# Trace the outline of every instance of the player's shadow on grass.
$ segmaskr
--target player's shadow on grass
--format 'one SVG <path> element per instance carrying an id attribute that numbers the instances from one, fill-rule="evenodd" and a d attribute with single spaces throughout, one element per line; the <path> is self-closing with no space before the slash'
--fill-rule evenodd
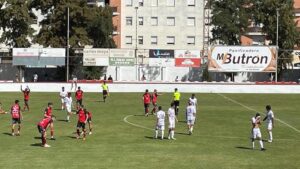
<path id="1" fill-rule="evenodd" d="M 11 136 L 11 133 L 5 132 L 2 134 L 6 135 Z"/>
<path id="2" fill-rule="evenodd" d="M 56 108 L 52 110 L 59 111 L 64 111 L 64 110 L 57 108 Z"/>
<path id="3" fill-rule="evenodd" d="M 175 134 L 184 135 L 190 135 L 187 133 L 179 132 L 175 132 Z"/>
<path id="4" fill-rule="evenodd" d="M 147 136 L 145 136 L 145 138 L 153 140 L 161 140 L 160 136 L 156 139 L 152 136 L 153 137 Z M 165 137 L 163 138 L 167 140 L 169 138 Z"/>
<path id="5" fill-rule="evenodd" d="M 238 146 L 234 148 L 240 149 L 247 150 L 254 150 L 251 148 L 242 146 Z"/>
<path id="6" fill-rule="evenodd" d="M 42 143 L 33 143 L 35 144 L 30 144 L 30 146 L 39 147 L 43 146 L 42 145 Z"/>
<path id="7" fill-rule="evenodd" d="M 74 136 L 66 136 L 67 138 L 76 139 L 78 139 Z"/>
<path id="8" fill-rule="evenodd" d="M 63 119 L 59 119 L 56 121 L 63 122 L 67 122 L 67 121 Z"/>

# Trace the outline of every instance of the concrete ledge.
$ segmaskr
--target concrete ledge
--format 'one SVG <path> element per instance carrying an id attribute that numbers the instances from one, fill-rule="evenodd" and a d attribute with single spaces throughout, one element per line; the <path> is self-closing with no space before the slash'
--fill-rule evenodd
<path id="1" fill-rule="evenodd" d="M 296 85 L 260 85 L 245 83 L 181 83 L 176 82 L 172 83 L 164 83 L 132 82 L 115 82 L 109 85 L 109 90 L 112 92 L 144 92 L 146 88 L 152 91 L 156 89 L 160 92 L 173 92 L 175 87 L 181 92 L 188 93 L 287 93 L 291 94 L 300 93 L 300 85 L 294 84 Z M 0 83 L 0 92 L 20 92 L 20 87 L 22 84 L 24 89 L 28 85 L 32 92 L 59 92 L 64 85 L 67 91 L 71 91 L 71 83 Z M 78 86 L 80 86 L 84 92 L 102 92 L 101 84 L 91 83 L 78 83 Z M 75 91 L 74 87 L 72 91 Z"/>

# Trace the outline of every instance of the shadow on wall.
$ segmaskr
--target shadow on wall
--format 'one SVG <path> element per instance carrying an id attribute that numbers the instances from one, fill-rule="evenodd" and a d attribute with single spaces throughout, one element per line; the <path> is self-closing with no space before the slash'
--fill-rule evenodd
<path id="1" fill-rule="evenodd" d="M 16 77 L 16 75 L 18 72 L 18 68 L 16 66 L 12 66 L 12 64 L 0 64 L 0 80 L 11 80 L 15 81 Z"/>
<path id="2" fill-rule="evenodd" d="M 147 80 L 152 81 L 157 80 L 161 80 L 160 77 L 161 72 L 161 68 L 159 67 L 154 67 L 146 66 L 142 68 L 141 71 L 141 76 L 144 75 L 145 75 L 146 79 Z"/>
<path id="3" fill-rule="evenodd" d="M 203 69 L 201 68 L 190 68 L 189 72 L 181 78 L 181 81 L 192 81 L 190 82 L 197 81 L 202 81 L 203 71 Z"/>

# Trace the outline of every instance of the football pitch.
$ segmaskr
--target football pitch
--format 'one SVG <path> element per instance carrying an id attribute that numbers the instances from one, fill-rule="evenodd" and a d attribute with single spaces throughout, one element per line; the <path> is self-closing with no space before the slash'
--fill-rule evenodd
<path id="1" fill-rule="evenodd" d="M 168 168 L 177 169 L 189 168 L 198 169 L 251 169 L 255 168 L 274 169 L 295 169 L 300 168 L 300 103 L 299 105 L 300 95 L 284 94 L 195 94 L 198 100 L 197 117 L 193 135 L 187 135 L 187 130 L 184 111 L 187 101 L 191 94 L 182 93 L 179 118 L 176 128 L 175 136 L 177 140 L 159 140 L 153 139 L 155 122 L 155 116 L 144 117 L 143 112 L 142 93 L 111 93 L 106 103 L 102 102 L 102 95 L 98 93 L 85 93 L 83 102 L 87 109 L 93 113 L 93 122 L 94 126 L 92 135 L 88 135 L 85 141 L 81 139 L 77 140 L 74 133 L 76 129 L 77 115 L 71 116 L 71 123 L 65 122 L 66 112 L 60 110 L 60 101 L 58 93 L 36 93 L 31 93 L 30 106 L 31 110 L 23 113 L 24 117 L 22 124 L 21 136 L 10 136 L 10 127 L 11 119 L 10 115 L 0 115 L 0 168 L 7 169 L 61 168 L 120 169 L 146 169 L 150 168 L 157 169 L 164 169 Z M 271 105 L 276 119 L 273 134 L 274 139 L 273 143 L 264 142 L 266 151 L 260 151 L 258 142 L 255 143 L 256 149 L 252 151 L 250 141 L 251 117 L 255 115 L 256 111 L 264 112 L 267 104 Z M 54 123 L 56 141 L 46 140 L 52 148 L 41 148 L 39 134 L 36 125 L 42 118 L 47 102 L 54 102 L 54 115 L 58 118 Z M 9 109 L 15 99 L 19 99 L 23 108 L 23 93 L 5 93 L 1 92 L 0 99 L 5 110 Z M 172 99 L 172 93 L 165 93 L 158 98 L 158 102 L 166 112 Z M 263 140 L 268 138 L 265 123 L 261 127 Z M 168 119 L 166 121 L 165 138 L 167 135 Z"/>

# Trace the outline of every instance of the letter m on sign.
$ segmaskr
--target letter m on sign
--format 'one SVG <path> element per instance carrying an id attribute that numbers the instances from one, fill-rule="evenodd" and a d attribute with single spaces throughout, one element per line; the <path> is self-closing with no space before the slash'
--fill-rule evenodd
<path id="1" fill-rule="evenodd" d="M 215 59 L 219 60 L 223 60 L 224 56 L 224 53 L 220 54 L 219 52 L 217 55 L 217 58 Z"/>

